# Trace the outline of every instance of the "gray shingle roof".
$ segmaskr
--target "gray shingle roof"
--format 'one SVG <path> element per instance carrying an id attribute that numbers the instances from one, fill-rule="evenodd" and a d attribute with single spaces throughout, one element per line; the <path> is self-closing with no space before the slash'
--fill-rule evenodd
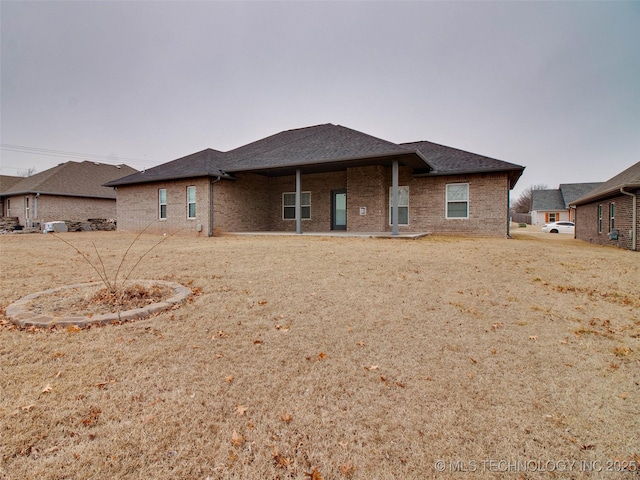
<path id="1" fill-rule="evenodd" d="M 125 177 L 114 179 L 104 184 L 109 187 L 168 180 L 209 176 L 230 178 L 221 168 L 223 164 L 223 153 L 219 151 L 211 149 L 205 149 L 205 150 L 162 164 L 144 171 L 134 173 Z"/>
<path id="2" fill-rule="evenodd" d="M 0 175 L 0 196 L 4 196 L 6 191 L 14 185 L 24 179 L 24 177 L 11 176 L 5 175 Z"/>
<path id="3" fill-rule="evenodd" d="M 107 182 L 137 171 L 126 165 L 111 165 L 87 161 L 81 162 L 69 161 L 47 170 L 22 179 L 4 192 L 4 196 L 39 193 L 43 194 L 116 199 L 115 191 L 102 185 Z"/>
<path id="4" fill-rule="evenodd" d="M 548 189 L 544 190 L 533 190 L 532 192 L 531 211 L 557 211 L 566 209 L 562 194 L 560 189 Z"/>
<path id="5" fill-rule="evenodd" d="M 404 147 L 418 150 L 426 161 L 432 166 L 433 170 L 429 171 L 427 175 L 445 175 L 475 173 L 506 172 L 512 172 L 511 179 L 511 187 L 513 187 L 523 172 L 524 167 L 511 163 L 462 150 L 426 141 L 421 141 L 417 142 L 399 144 Z"/>
<path id="6" fill-rule="evenodd" d="M 392 160 L 399 160 L 401 164 L 410 166 L 421 175 L 438 175 L 489 172 L 510 172 L 512 188 L 525 167 L 429 142 L 397 144 L 342 126 L 330 124 L 323 124 L 314 126 L 284 131 L 223 153 L 209 149 L 158 166 L 143 172 L 110 182 L 106 185 L 113 186 L 200 176 L 219 176 L 231 179 L 230 174 L 241 172 L 252 172 L 267 175 L 280 175 L 291 174 L 299 167 L 304 173 L 342 169 L 352 166 L 377 164 L 390 165 Z"/>
<path id="7" fill-rule="evenodd" d="M 584 183 L 562 184 L 558 185 L 562 195 L 564 201 L 565 208 L 569 208 L 572 203 L 579 198 L 584 196 L 596 188 L 603 184 L 601 182 L 593 182 L 589 183 Z"/>
<path id="8" fill-rule="evenodd" d="M 640 187 L 640 162 L 638 162 L 600 185 L 600 186 L 594 189 L 584 196 L 571 203 L 575 205 L 579 205 L 591 202 L 618 193 L 620 188 L 639 189 Z"/>
<path id="9" fill-rule="evenodd" d="M 333 163 L 350 160 L 400 156 L 408 157 L 414 156 L 413 160 L 405 160 L 425 168 L 429 166 L 412 150 L 387 141 L 349 128 L 331 124 L 324 124 L 298 129 L 285 131 L 227 152 L 226 157 L 226 171 L 233 172 L 256 170 L 262 170 L 271 168 L 297 167 L 327 163 Z"/>

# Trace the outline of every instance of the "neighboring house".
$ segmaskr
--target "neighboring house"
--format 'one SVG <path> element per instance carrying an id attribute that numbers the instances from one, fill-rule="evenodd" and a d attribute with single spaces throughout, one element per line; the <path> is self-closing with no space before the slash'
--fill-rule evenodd
<path id="1" fill-rule="evenodd" d="M 638 238 L 638 223 L 640 216 L 640 203 L 637 198 L 640 193 L 640 161 L 632 166 L 615 176 L 587 194 L 573 202 L 576 209 L 576 238 L 582 240 L 605 245 L 614 245 L 619 247 L 637 251 L 640 247 L 640 242 Z"/>
<path id="2" fill-rule="evenodd" d="M 2 192 L 4 207 L 4 215 L 8 217 L 18 217 L 20 226 L 41 228 L 44 222 L 62 220 L 85 222 L 91 218 L 116 218 L 115 190 L 101 185 L 112 180 L 138 171 L 126 165 L 110 165 L 86 161 L 81 162 L 70 161 L 28 177 L 24 177 Z"/>
<path id="3" fill-rule="evenodd" d="M 584 183 L 560 184 L 558 189 L 532 190 L 531 221 L 531 225 L 541 225 L 552 222 L 561 221 L 569 221 L 573 222 L 575 218 L 573 209 L 569 208 L 572 202 L 585 195 L 596 187 L 600 186 L 602 182 L 596 182 L 592 183 Z"/>
<path id="4" fill-rule="evenodd" d="M 216 229 L 226 232 L 268 231 L 323 232 L 338 230 L 357 232 L 430 232 L 436 234 L 462 234 L 504 236 L 509 235 L 509 194 L 524 170 L 521 166 L 429 142 L 396 144 L 341 126 L 326 124 L 279 133 L 227 152 L 208 149 L 105 184 L 117 188 L 118 230 L 139 231 L 144 228 L 160 232 L 182 229 L 211 237 Z"/>
<path id="5" fill-rule="evenodd" d="M 14 185 L 23 179 L 23 177 L 16 176 L 0 175 L 0 217 L 6 216 L 8 217 L 7 211 L 9 210 L 6 204 L 5 196 L 6 196 L 5 192 L 8 190 Z"/>

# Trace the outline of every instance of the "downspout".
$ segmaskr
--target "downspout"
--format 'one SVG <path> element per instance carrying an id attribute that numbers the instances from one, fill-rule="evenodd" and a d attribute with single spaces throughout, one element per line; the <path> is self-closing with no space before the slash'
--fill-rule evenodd
<path id="1" fill-rule="evenodd" d="M 217 179 L 213 180 L 212 181 L 210 177 L 209 186 L 209 199 L 208 232 L 208 237 L 212 237 L 214 233 L 214 184 L 220 181 L 222 177 L 218 176 Z"/>
<path id="2" fill-rule="evenodd" d="M 41 193 L 37 192 L 34 197 L 33 219 L 34 224 L 38 219 L 38 197 L 41 195 L 39 194 Z"/>
<path id="3" fill-rule="evenodd" d="M 510 229 L 511 218 L 510 213 L 510 193 L 511 189 L 510 180 L 508 176 L 507 177 L 507 184 L 508 188 L 507 193 L 507 231 L 506 238 L 511 240 Z"/>
<path id="4" fill-rule="evenodd" d="M 631 196 L 632 198 L 632 242 L 631 249 L 636 252 L 637 248 L 636 249 L 637 242 L 637 194 L 630 193 L 625 191 L 623 186 L 620 189 L 620 193 Z"/>

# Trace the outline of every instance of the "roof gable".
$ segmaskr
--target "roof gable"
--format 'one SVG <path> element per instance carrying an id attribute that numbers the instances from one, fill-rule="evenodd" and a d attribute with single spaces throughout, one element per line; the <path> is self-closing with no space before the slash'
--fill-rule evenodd
<path id="1" fill-rule="evenodd" d="M 79 162 L 69 161 L 52 168 L 25 178 L 15 184 L 4 193 L 5 196 L 36 193 L 55 195 L 76 196 L 102 198 L 115 198 L 115 193 L 112 189 L 102 186 L 104 183 L 124 175 L 136 172 L 136 170 L 126 165 L 113 165 L 87 161 Z"/>
<path id="2" fill-rule="evenodd" d="M 602 185 L 602 182 L 594 182 L 590 183 L 582 183 L 564 184 L 560 184 L 559 186 L 565 206 L 565 208 L 569 208 L 572 203 L 579 198 L 589 193 L 589 192 Z"/>
<path id="3" fill-rule="evenodd" d="M 211 149 L 206 149 L 157 166 L 143 171 L 134 173 L 125 177 L 121 177 L 108 182 L 105 185 L 110 187 L 124 185 L 189 178 L 208 176 L 216 176 L 229 177 L 226 173 L 221 170 L 223 163 L 223 152 Z"/>
<path id="4" fill-rule="evenodd" d="M 531 200 L 531 211 L 557 211 L 566 209 L 564 200 L 560 189 L 547 189 L 543 190 L 533 190 Z"/>
<path id="5" fill-rule="evenodd" d="M 573 204 L 578 205 L 586 203 L 615 194 L 620 191 L 621 188 L 640 188 L 640 161 L 610 179 L 591 191 L 586 195 L 573 202 Z"/>
<path id="6" fill-rule="evenodd" d="M 385 140 L 342 126 L 330 124 L 325 124 L 299 129 L 284 131 L 230 151 L 226 155 L 226 170 L 230 172 L 309 165 L 359 159 L 403 155 L 416 155 L 414 151 Z M 425 169 L 429 166 L 417 159 Z"/>

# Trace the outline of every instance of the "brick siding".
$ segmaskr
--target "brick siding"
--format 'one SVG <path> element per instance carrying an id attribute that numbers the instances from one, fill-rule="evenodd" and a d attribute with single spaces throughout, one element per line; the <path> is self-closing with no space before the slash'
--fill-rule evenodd
<path id="1" fill-rule="evenodd" d="M 116 218 L 116 201 L 112 199 L 80 197 L 49 195 L 41 195 L 36 199 L 35 195 L 20 195 L 9 197 L 10 209 L 7 216 L 18 217 L 20 225 L 27 226 L 38 224 L 42 227 L 43 223 L 52 221 L 65 220 L 76 222 L 85 222 L 91 218 Z M 25 197 L 29 198 L 29 221 L 27 223 L 25 207 Z"/>
<path id="2" fill-rule="evenodd" d="M 607 199 L 596 202 L 577 206 L 576 211 L 576 238 L 587 242 L 604 245 L 611 245 L 627 249 L 632 249 L 632 196 L 622 194 Z M 610 240 L 609 236 L 610 205 L 615 204 L 614 228 L 619 231 L 618 240 Z M 602 204 L 602 232 L 598 233 L 598 206 Z M 640 218 L 640 202 L 637 201 L 636 218 Z M 640 242 L 635 238 L 636 250 L 640 250 Z M 636 190 L 635 193 L 640 195 L 640 190 Z"/>
<path id="3" fill-rule="evenodd" d="M 429 232 L 435 234 L 451 234 L 493 236 L 507 235 L 508 211 L 508 179 L 506 173 L 466 175 L 462 176 L 413 177 L 410 169 L 401 167 L 399 171 L 399 185 L 409 187 L 409 225 L 399 227 L 399 232 Z M 389 189 L 391 185 L 391 168 L 379 166 L 366 166 L 336 172 L 301 175 L 302 191 L 311 191 L 311 220 L 302 220 L 302 230 L 308 232 L 322 232 L 331 230 L 331 191 L 339 189 L 347 189 L 347 230 L 359 232 L 384 232 L 393 229 L 389 223 Z M 122 231 L 138 231 L 150 225 L 149 232 L 169 232 L 181 229 L 190 234 L 208 235 L 209 178 L 192 179 L 119 187 L 117 204 L 118 229 Z M 235 181 L 221 180 L 213 185 L 214 227 L 224 232 L 261 231 L 295 231 L 296 220 L 283 220 L 282 193 L 295 191 L 295 176 L 269 177 L 240 172 Z M 469 219 L 447 219 L 445 190 L 448 183 L 469 183 Z M 186 188 L 190 185 L 196 186 L 197 198 L 197 217 L 194 221 L 186 218 Z M 158 221 L 158 191 L 161 187 L 167 189 L 167 220 Z M 361 206 L 366 208 L 366 214 L 360 215 Z"/>

